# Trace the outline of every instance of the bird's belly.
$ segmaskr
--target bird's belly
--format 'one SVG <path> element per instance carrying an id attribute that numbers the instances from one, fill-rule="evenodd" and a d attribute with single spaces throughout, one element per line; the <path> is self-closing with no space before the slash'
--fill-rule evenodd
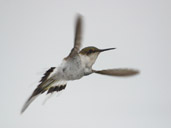
<path id="1" fill-rule="evenodd" d="M 84 74 L 83 70 L 79 69 L 74 70 L 70 69 L 72 70 L 66 70 L 68 71 L 64 72 L 64 76 L 66 80 L 74 80 L 79 79 L 84 76 Z"/>
<path id="2" fill-rule="evenodd" d="M 75 62 L 68 63 L 64 66 L 62 70 L 64 78 L 67 80 L 74 80 L 79 79 L 84 76 L 84 69 L 81 64 L 81 61 L 73 61 Z"/>

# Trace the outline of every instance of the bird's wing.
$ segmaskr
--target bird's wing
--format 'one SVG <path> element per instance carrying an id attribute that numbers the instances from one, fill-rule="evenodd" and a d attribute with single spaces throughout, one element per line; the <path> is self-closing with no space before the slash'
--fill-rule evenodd
<path id="1" fill-rule="evenodd" d="M 71 57 L 72 57 L 76 55 L 76 53 L 77 55 L 81 47 L 82 35 L 82 16 L 80 15 L 78 15 L 76 21 L 75 31 L 74 46 L 71 51 L 68 57 L 66 58 Z"/>
<path id="2" fill-rule="evenodd" d="M 59 81 L 52 86 L 48 89 L 47 94 L 55 92 L 58 92 L 64 89 L 65 89 L 66 85 L 67 85 L 67 81 L 63 80 L 62 80 L 60 81 Z"/>
<path id="3" fill-rule="evenodd" d="M 47 80 L 49 76 L 53 73 L 56 68 L 57 67 L 52 67 L 46 71 L 43 75 L 43 76 L 39 82 L 42 83 Z"/>
<path id="4" fill-rule="evenodd" d="M 102 75 L 117 76 L 130 76 L 138 74 L 140 72 L 138 70 L 130 69 L 107 69 L 105 70 L 93 70 L 94 73 L 102 74 Z"/>
<path id="5" fill-rule="evenodd" d="M 63 90 L 64 88 L 65 90 L 66 84 L 68 82 L 59 80 L 58 81 L 53 79 L 51 76 L 54 72 L 55 70 L 55 68 L 53 67 L 48 70 L 46 72 L 40 81 L 40 83 L 35 90 L 34 90 L 32 94 L 25 103 L 23 107 L 22 108 L 21 113 L 23 113 L 32 102 L 41 94 L 47 91 L 47 94 L 50 93 L 57 91 L 56 92 Z"/>
<path id="6" fill-rule="evenodd" d="M 49 86 L 55 82 L 55 80 L 51 79 L 49 79 L 45 81 L 44 82 L 39 84 L 35 90 L 34 90 L 32 94 L 27 100 L 22 108 L 21 113 L 23 113 L 32 102 L 41 94 L 48 90 Z"/>

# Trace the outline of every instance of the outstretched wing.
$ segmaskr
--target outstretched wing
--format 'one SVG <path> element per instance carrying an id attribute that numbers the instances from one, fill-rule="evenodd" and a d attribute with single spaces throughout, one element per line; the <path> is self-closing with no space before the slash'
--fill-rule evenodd
<path id="1" fill-rule="evenodd" d="M 94 73 L 102 74 L 102 75 L 117 76 L 130 76 L 138 74 L 140 72 L 138 70 L 130 69 L 107 69 L 105 70 L 93 70 Z"/>
<path id="2" fill-rule="evenodd" d="M 74 56 L 78 53 L 81 47 L 82 33 L 82 16 L 80 15 L 78 15 L 76 21 L 75 31 L 74 46 L 71 51 L 68 57 L 66 58 L 70 57 L 73 57 Z"/>
<path id="3" fill-rule="evenodd" d="M 47 95 L 49 93 L 51 93 L 56 91 L 57 92 L 62 90 L 65 89 L 66 85 L 66 81 L 59 81 L 59 80 L 57 81 L 51 78 L 51 74 L 53 74 L 55 70 L 55 67 L 51 67 L 50 69 L 46 71 L 46 72 L 40 81 L 40 83 L 37 87 L 33 92 L 32 94 L 27 100 L 22 108 L 21 113 L 23 113 L 32 102 L 41 94 L 47 91 Z"/>
<path id="4" fill-rule="evenodd" d="M 49 86 L 54 82 L 56 82 L 54 80 L 50 79 L 49 79 L 44 82 L 39 84 L 35 90 L 34 90 L 32 94 L 27 100 L 23 106 L 21 112 L 22 113 L 26 110 L 29 105 L 41 94 L 48 90 Z"/>

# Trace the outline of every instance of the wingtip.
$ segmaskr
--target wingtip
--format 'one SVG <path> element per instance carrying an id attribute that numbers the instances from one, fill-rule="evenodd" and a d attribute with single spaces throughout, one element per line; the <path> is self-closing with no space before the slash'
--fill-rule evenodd
<path id="1" fill-rule="evenodd" d="M 20 112 L 20 115 L 22 115 L 25 111 L 28 106 L 26 107 L 25 103 Z"/>
<path id="2" fill-rule="evenodd" d="M 76 18 L 77 25 L 78 24 L 82 24 L 83 18 L 83 16 L 81 14 L 77 13 Z"/>
<path id="3" fill-rule="evenodd" d="M 20 115 L 22 115 L 24 113 L 25 109 L 23 109 L 20 111 Z"/>
<path id="4" fill-rule="evenodd" d="M 25 111 L 29 106 L 36 98 L 38 95 L 34 96 L 31 96 L 25 103 L 22 108 L 20 112 L 20 114 L 23 114 Z"/>
<path id="5" fill-rule="evenodd" d="M 82 18 L 83 17 L 82 14 L 78 13 L 76 15 L 77 18 Z"/>
<path id="6" fill-rule="evenodd" d="M 133 75 L 137 75 L 140 74 L 140 71 L 136 69 L 133 69 L 134 73 Z"/>
<path id="7" fill-rule="evenodd" d="M 23 114 L 28 107 L 31 102 L 30 101 L 26 101 L 26 102 L 22 108 L 20 112 L 21 116 Z"/>

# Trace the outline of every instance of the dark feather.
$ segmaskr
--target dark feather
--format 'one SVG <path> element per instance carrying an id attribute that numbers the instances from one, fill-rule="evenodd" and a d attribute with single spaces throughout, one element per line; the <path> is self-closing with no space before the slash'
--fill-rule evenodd
<path id="1" fill-rule="evenodd" d="M 47 80 L 47 79 L 52 72 L 54 71 L 55 67 L 51 67 L 50 69 L 45 72 L 43 77 L 41 78 L 40 82 L 42 83 Z"/>
<path id="2" fill-rule="evenodd" d="M 56 91 L 57 92 L 62 90 L 65 89 L 66 85 L 67 84 L 58 86 L 52 87 L 50 87 L 47 93 L 47 94 L 52 93 Z"/>

